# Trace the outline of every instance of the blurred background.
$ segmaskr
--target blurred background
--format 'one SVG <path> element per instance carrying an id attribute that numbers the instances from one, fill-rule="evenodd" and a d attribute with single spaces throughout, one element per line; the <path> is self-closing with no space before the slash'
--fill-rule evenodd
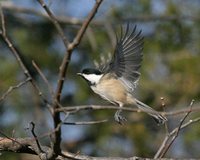
<path id="1" fill-rule="evenodd" d="M 121 25 L 126 26 L 128 21 L 133 28 L 136 24 L 138 31 L 141 30 L 145 40 L 144 47 L 144 58 L 141 69 L 141 75 L 138 87 L 135 92 L 135 96 L 142 101 L 156 109 L 162 111 L 161 102 L 160 98 L 164 97 L 166 106 L 165 111 L 171 111 L 186 108 L 193 98 L 195 101 L 195 107 L 199 107 L 200 89 L 200 0 L 161 0 L 104 0 L 80 44 L 71 57 L 71 62 L 68 69 L 62 97 L 62 106 L 68 106 L 85 105 L 92 104 L 105 105 L 109 104 L 91 91 L 85 81 L 75 74 L 80 71 L 85 67 L 94 67 L 94 60 L 100 60 L 101 56 L 106 56 L 114 51 L 115 43 L 115 32 L 119 33 Z M 164 126 L 158 126 L 148 115 L 141 113 L 123 112 L 128 120 L 126 125 L 121 126 L 114 122 L 113 117 L 115 111 L 96 111 L 82 111 L 69 116 L 68 121 L 83 121 L 109 119 L 109 122 L 95 125 L 79 126 L 62 126 L 62 148 L 75 153 L 78 152 L 94 156 L 115 156 L 128 157 L 132 156 L 147 157 L 153 157 L 160 145 L 166 134 Z M 46 13 L 36 0 L 16 0 L 4 1 L 0 0 L 5 16 L 7 33 L 14 43 L 28 65 L 33 75 L 45 96 L 50 100 L 51 96 L 46 85 L 31 64 L 32 59 L 36 62 L 46 76 L 53 88 L 55 89 L 58 77 L 59 67 L 65 52 L 65 48 L 57 32 L 51 22 L 42 15 Z M 1 99 L 0 104 L 0 130 L 8 136 L 19 137 L 23 137 L 32 136 L 29 130 L 26 129 L 31 121 L 36 122 L 36 134 L 41 135 L 49 132 L 52 128 L 52 118 L 47 108 L 30 84 L 29 83 L 15 90 L 5 98 Z M 58 18 L 69 40 L 73 40 L 81 24 L 91 10 L 94 4 L 94 0 L 51 0 L 45 1 Z M 23 72 L 17 63 L 10 51 L 1 38 L 0 43 L 0 97 L 2 97 L 9 87 L 16 85 L 25 79 Z M 200 148 L 200 129 L 199 124 L 195 124 L 182 131 L 165 157 L 187 158 L 189 157 L 196 158 L 200 157 L 199 146 Z M 37 157 L 23 154 L 18 154 L 2 152 L 0 156 L 1 160 L 11 160 L 38 159 Z M 169 116 L 169 131 L 176 127 L 179 123 L 183 115 L 177 115 L 175 116 Z M 49 138 L 41 138 L 42 144 L 49 144 Z M 199 113 L 193 113 L 190 118 L 199 117 Z"/>

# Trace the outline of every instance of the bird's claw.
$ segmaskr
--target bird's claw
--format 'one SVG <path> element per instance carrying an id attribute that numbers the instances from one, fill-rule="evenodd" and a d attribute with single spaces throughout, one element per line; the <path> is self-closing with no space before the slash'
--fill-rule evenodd
<path id="1" fill-rule="evenodd" d="M 120 110 L 119 110 L 115 113 L 114 117 L 116 122 L 117 122 L 121 125 L 125 124 L 123 123 L 127 121 L 128 120 L 119 113 L 123 112 Z"/>

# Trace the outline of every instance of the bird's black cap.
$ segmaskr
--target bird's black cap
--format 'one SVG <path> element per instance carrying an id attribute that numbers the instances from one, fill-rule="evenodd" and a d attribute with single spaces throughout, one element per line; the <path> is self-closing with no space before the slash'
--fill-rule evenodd
<path id="1" fill-rule="evenodd" d="M 83 69 L 82 72 L 84 74 L 92 74 L 101 75 L 102 73 L 102 72 L 96 69 L 90 68 L 85 68 L 87 69 Z"/>

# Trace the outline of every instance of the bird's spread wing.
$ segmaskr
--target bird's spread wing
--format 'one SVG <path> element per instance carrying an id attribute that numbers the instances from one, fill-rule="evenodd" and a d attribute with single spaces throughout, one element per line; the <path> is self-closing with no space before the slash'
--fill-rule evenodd
<path id="1" fill-rule="evenodd" d="M 130 92 L 132 92 L 136 86 L 140 76 L 139 69 L 140 68 L 143 55 L 142 56 L 143 44 L 143 38 L 141 35 L 141 31 L 137 32 L 136 31 L 136 26 L 132 29 L 129 28 L 129 24 L 124 32 L 122 27 L 121 29 L 121 33 L 120 38 L 117 38 L 116 46 L 113 58 L 110 61 L 106 66 L 105 64 L 103 72 L 106 73 L 112 73 L 114 72 L 119 78 Z"/>

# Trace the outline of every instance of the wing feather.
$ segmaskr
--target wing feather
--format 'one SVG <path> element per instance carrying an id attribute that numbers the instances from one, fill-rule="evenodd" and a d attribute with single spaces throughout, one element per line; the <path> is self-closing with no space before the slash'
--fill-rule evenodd
<path id="1" fill-rule="evenodd" d="M 129 92 L 132 92 L 136 86 L 140 76 L 139 68 L 140 70 L 143 54 L 142 55 L 143 45 L 143 36 L 141 36 L 142 31 L 137 32 L 137 27 L 135 26 L 131 30 L 129 25 L 128 23 L 124 33 L 122 26 L 121 29 L 121 33 L 119 37 L 116 34 L 116 40 L 117 40 L 115 49 L 113 57 L 108 63 L 104 65 L 102 72 L 107 73 L 113 73 L 117 75 L 117 76 L 123 83 L 126 87 Z"/>

